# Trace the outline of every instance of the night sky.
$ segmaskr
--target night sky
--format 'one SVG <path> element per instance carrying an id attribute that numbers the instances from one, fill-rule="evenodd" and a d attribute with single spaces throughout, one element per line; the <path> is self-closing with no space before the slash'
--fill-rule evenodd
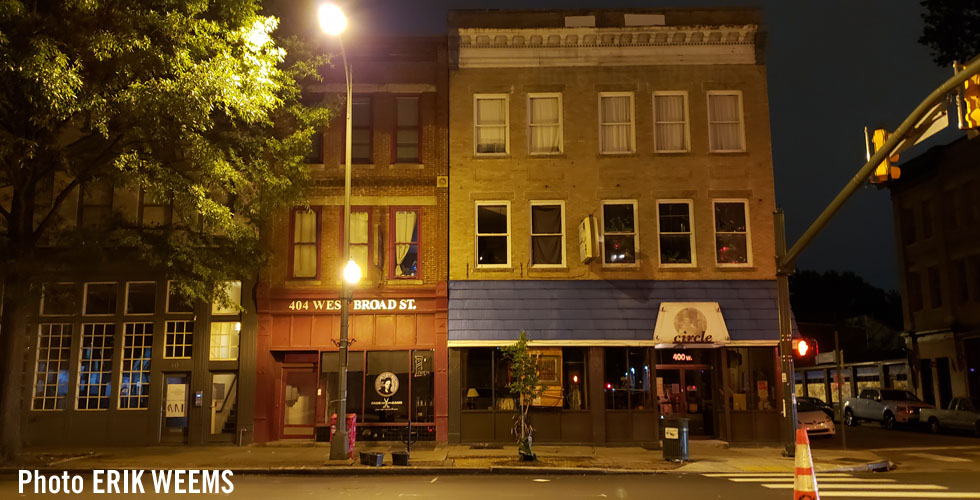
<path id="1" fill-rule="evenodd" d="M 865 162 L 863 127 L 894 129 L 928 94 L 952 75 L 951 69 L 936 67 L 927 49 L 916 42 L 922 31 L 921 8 L 916 0 L 826 0 L 814 1 L 772 0 L 740 1 L 682 0 L 654 1 L 600 0 L 361 0 L 350 22 L 359 32 L 375 34 L 444 34 L 446 29 L 445 20 L 448 9 L 483 8 L 516 9 L 705 7 L 722 6 L 762 6 L 769 37 L 767 51 L 771 126 L 777 203 L 785 212 L 790 247 Z M 878 287 L 897 290 L 898 283 L 894 233 L 888 191 L 868 186 L 859 190 L 803 254 L 796 265 L 800 269 L 853 271 Z M 902 154 L 903 162 L 934 145 L 952 142 L 961 132 L 947 131 Z"/>

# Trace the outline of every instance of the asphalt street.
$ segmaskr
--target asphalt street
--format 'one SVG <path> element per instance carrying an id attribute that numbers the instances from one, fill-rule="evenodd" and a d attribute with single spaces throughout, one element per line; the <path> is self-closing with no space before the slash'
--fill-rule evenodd
<path id="1" fill-rule="evenodd" d="M 859 426 L 846 428 L 847 449 L 870 451 L 883 458 L 896 464 L 900 471 L 910 472 L 969 471 L 980 472 L 980 438 L 968 433 L 952 433 L 932 434 L 919 427 L 903 427 L 892 430 L 885 430 L 876 423 L 863 423 Z M 813 438 L 810 446 L 816 450 L 825 449 L 842 449 L 842 439 L 839 426 L 838 433 L 835 438 Z"/>
<path id="2" fill-rule="evenodd" d="M 305 475 L 239 476 L 233 477 L 234 491 L 221 497 L 246 500 L 295 499 L 460 499 L 471 500 L 513 498 L 558 499 L 564 500 L 598 498 L 621 499 L 644 499 L 655 498 L 784 500 L 792 495 L 793 479 L 790 474 L 677 474 L 588 476 L 566 475 L 429 475 L 398 476 L 394 475 L 330 476 Z M 825 498 L 948 499 L 980 499 L 980 483 L 972 473 L 891 473 L 835 474 L 819 474 L 820 496 Z M 111 498 L 164 497 L 148 491 L 147 495 L 94 495 L 88 483 L 82 495 L 50 495 L 18 494 L 16 478 L 0 478 L 0 498 Z"/>

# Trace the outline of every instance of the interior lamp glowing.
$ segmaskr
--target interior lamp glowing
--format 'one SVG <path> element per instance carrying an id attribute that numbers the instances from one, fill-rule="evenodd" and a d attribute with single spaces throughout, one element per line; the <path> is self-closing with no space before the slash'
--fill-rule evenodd
<path id="1" fill-rule="evenodd" d="M 321 29 L 329 35 L 336 36 L 343 32 L 347 25 L 347 19 L 342 10 L 336 5 L 327 3 L 320 6 L 318 10 L 318 19 Z"/>
<path id="2" fill-rule="evenodd" d="M 362 272 L 360 268 L 354 259 L 350 259 L 346 265 L 343 270 L 343 276 L 345 281 L 350 284 L 357 284 L 361 278 Z"/>

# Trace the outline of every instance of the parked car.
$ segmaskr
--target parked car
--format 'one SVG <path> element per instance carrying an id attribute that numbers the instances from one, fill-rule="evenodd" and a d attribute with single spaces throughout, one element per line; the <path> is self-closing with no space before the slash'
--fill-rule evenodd
<path id="1" fill-rule="evenodd" d="M 836 428 L 831 417 L 824 410 L 821 406 L 805 400 L 802 398 L 797 398 L 797 412 L 798 426 L 804 428 L 807 432 L 809 437 L 824 436 L 833 437 L 836 433 Z"/>
<path id="2" fill-rule="evenodd" d="M 885 429 L 893 429 L 897 423 L 917 424 L 920 420 L 920 409 L 925 408 L 933 408 L 933 406 L 921 401 L 909 391 L 897 389 L 863 389 L 857 398 L 849 398 L 845 400 L 844 415 L 844 422 L 850 426 L 857 425 L 860 420 L 867 420 L 878 421 Z"/>
<path id="3" fill-rule="evenodd" d="M 796 398 L 798 403 L 803 402 L 818 407 L 822 411 L 827 414 L 830 419 L 833 420 L 836 418 L 835 411 L 832 406 L 831 406 L 822 400 L 818 398 L 801 396 Z"/>
<path id="4" fill-rule="evenodd" d="M 975 433 L 980 437 L 980 413 L 968 398 L 952 398 L 947 409 L 923 409 L 920 413 L 920 420 L 928 424 L 930 431 L 937 433 L 944 429 L 954 429 L 967 430 Z"/>

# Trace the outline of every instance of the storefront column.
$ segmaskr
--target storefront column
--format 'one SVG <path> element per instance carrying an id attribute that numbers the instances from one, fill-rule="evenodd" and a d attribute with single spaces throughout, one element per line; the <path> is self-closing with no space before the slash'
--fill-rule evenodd
<path id="1" fill-rule="evenodd" d="M 600 445 L 605 444 L 606 440 L 605 417 L 605 391 L 603 385 L 604 377 L 604 349 L 600 347 L 590 347 L 588 355 L 588 380 L 590 385 L 589 396 L 589 406 L 592 416 L 593 427 L 592 432 L 593 443 Z"/>
<path id="2" fill-rule="evenodd" d="M 448 354 L 448 442 L 452 444 L 456 444 L 460 443 L 460 425 L 462 405 L 461 400 L 461 381 L 462 377 L 460 357 L 460 349 L 450 348 Z"/>
<path id="3" fill-rule="evenodd" d="M 720 350 L 722 377 L 721 376 L 722 384 L 722 399 L 724 418 L 724 434 L 723 439 L 727 441 L 731 441 L 732 431 L 732 415 L 730 397 L 730 386 L 728 360 L 728 351 L 724 348 Z"/>

